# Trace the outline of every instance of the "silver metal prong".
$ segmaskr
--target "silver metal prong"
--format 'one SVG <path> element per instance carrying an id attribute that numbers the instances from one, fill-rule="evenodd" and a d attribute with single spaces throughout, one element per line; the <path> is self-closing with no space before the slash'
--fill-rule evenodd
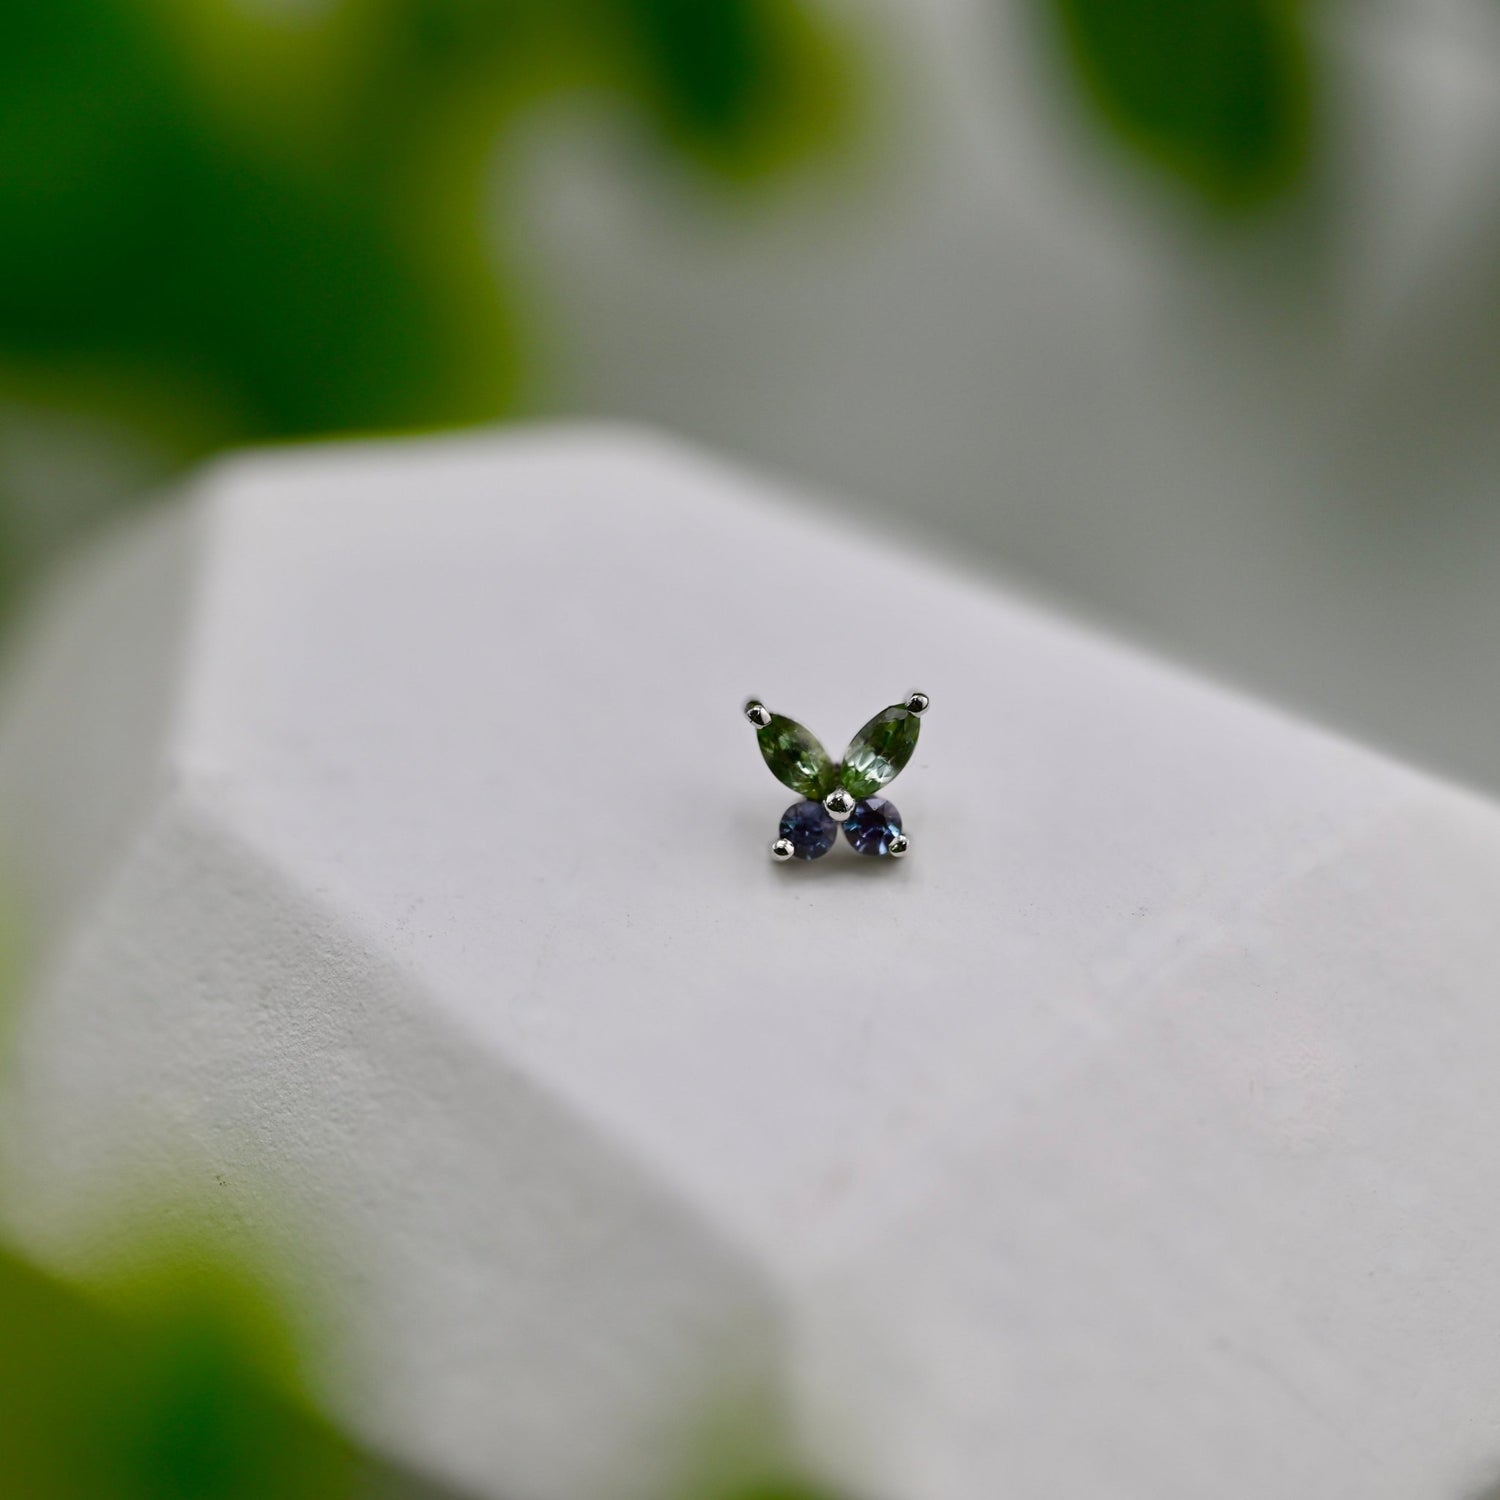
<path id="1" fill-rule="evenodd" d="M 779 863 L 783 863 L 793 858 L 795 853 L 795 847 L 790 840 L 783 838 L 775 841 L 771 846 L 771 854 L 773 859 Z"/>
<path id="2" fill-rule="evenodd" d="M 835 822 L 842 824 L 851 816 L 855 806 L 855 799 L 846 789 L 837 788 L 826 796 L 823 802 L 824 809 Z"/>
<path id="3" fill-rule="evenodd" d="M 899 858 L 905 856 L 909 852 L 910 842 L 905 833 L 898 833 L 889 841 L 888 852 L 891 857 Z"/>
<path id="4" fill-rule="evenodd" d="M 745 703 L 743 711 L 747 719 L 758 728 L 764 728 L 770 724 L 772 715 L 759 700 L 752 698 Z"/>
<path id="5" fill-rule="evenodd" d="M 929 696 L 919 691 L 913 691 L 907 697 L 904 705 L 911 714 L 919 716 L 926 712 L 930 705 Z"/>

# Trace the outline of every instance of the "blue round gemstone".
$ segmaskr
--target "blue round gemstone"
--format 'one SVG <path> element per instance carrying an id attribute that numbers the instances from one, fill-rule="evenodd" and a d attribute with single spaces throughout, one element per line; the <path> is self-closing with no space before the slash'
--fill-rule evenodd
<path id="1" fill-rule="evenodd" d="M 843 827 L 849 842 L 859 853 L 874 856 L 882 856 L 889 853 L 890 843 L 902 829 L 901 815 L 893 803 L 881 797 L 873 797 L 857 803 Z"/>
<path id="2" fill-rule="evenodd" d="M 795 804 L 783 814 L 780 825 L 780 837 L 792 843 L 796 859 L 811 860 L 823 856 L 831 849 L 836 841 L 838 826 L 819 801 L 805 800 Z"/>

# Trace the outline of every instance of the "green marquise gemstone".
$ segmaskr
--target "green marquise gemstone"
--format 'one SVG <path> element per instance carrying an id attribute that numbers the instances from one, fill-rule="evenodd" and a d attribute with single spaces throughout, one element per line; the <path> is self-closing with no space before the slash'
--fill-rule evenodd
<path id="1" fill-rule="evenodd" d="M 773 714 L 769 723 L 757 731 L 758 743 L 767 766 L 778 780 L 804 797 L 821 801 L 837 784 L 837 769 L 823 746 L 806 728 L 789 718 Z"/>
<path id="2" fill-rule="evenodd" d="M 920 718 L 901 705 L 893 705 L 880 713 L 861 729 L 846 751 L 841 770 L 841 785 L 857 799 L 865 799 L 886 786 L 905 768 L 915 751 L 920 730 Z"/>

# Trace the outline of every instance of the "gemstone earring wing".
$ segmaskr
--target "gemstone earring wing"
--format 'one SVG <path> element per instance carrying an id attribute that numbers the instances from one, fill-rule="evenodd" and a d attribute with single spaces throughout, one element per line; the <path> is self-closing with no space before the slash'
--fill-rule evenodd
<path id="1" fill-rule="evenodd" d="M 743 712 L 755 728 L 762 756 L 774 776 L 803 798 L 785 811 L 771 853 L 778 862 L 821 858 L 835 845 L 840 825 L 852 847 L 863 855 L 901 857 L 910 849 L 898 809 L 879 793 L 908 765 L 919 739 L 921 716 L 929 706 L 927 695 L 915 691 L 903 702 L 882 710 L 858 732 L 837 765 L 814 735 L 796 721 L 770 712 L 758 699 L 747 702 Z"/>

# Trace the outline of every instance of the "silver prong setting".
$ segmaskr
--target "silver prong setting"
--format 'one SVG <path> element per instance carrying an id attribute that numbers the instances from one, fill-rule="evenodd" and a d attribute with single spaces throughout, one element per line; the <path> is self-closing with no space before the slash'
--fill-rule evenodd
<path id="1" fill-rule="evenodd" d="M 847 821 L 852 814 L 856 804 L 853 796 L 842 788 L 837 788 L 826 796 L 823 802 L 824 809 L 835 822 L 841 824 Z"/>
<path id="2" fill-rule="evenodd" d="M 779 863 L 785 863 L 791 860 L 795 854 L 795 847 L 790 839 L 780 838 L 771 845 L 770 852 L 773 860 Z"/>
<path id="3" fill-rule="evenodd" d="M 910 846 L 909 838 L 903 833 L 898 833 L 890 841 L 887 853 L 894 858 L 902 858 L 908 853 Z"/>
<path id="4" fill-rule="evenodd" d="M 907 697 L 903 705 L 912 715 L 921 716 L 930 706 L 930 700 L 927 694 L 919 691 L 913 691 Z"/>
<path id="5" fill-rule="evenodd" d="M 748 721 L 758 729 L 766 727 L 770 724 L 772 716 L 769 710 L 758 699 L 750 698 L 744 705 L 743 711 Z"/>

